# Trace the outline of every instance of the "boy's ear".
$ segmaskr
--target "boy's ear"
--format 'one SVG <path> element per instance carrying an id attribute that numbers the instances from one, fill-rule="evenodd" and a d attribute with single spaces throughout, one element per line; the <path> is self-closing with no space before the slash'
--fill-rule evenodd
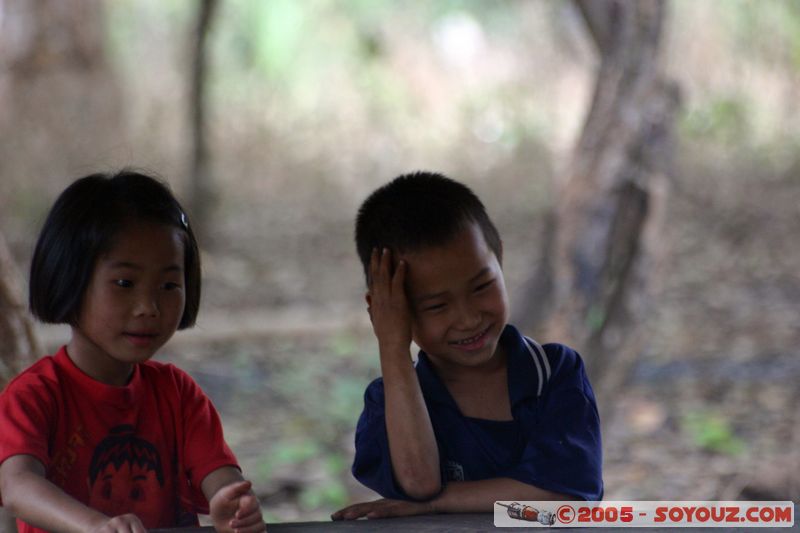
<path id="1" fill-rule="evenodd" d="M 369 291 L 368 290 L 365 294 L 365 300 L 367 304 L 367 309 L 370 319 L 371 323 L 372 322 L 371 303 L 371 295 Z"/>

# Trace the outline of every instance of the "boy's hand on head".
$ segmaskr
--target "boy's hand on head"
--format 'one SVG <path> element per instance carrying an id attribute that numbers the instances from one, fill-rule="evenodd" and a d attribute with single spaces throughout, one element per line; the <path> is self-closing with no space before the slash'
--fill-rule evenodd
<path id="1" fill-rule="evenodd" d="M 100 527 L 94 530 L 93 533 L 146 533 L 146 529 L 139 518 L 133 514 L 124 514 L 112 518 Z"/>
<path id="2" fill-rule="evenodd" d="M 211 499 L 209 503 L 211 520 L 217 532 L 234 533 L 261 533 L 266 531 L 266 527 L 263 521 L 259 502 L 254 492 L 250 481 L 239 481 L 225 486 L 218 490 Z"/>
<path id="3" fill-rule="evenodd" d="M 353 520 L 364 517 L 369 519 L 408 516 L 435 513 L 432 505 L 428 502 L 418 502 L 388 499 L 380 499 L 373 501 L 360 503 L 351 505 L 336 512 L 331 515 L 331 519 L 335 521 L 342 520 Z"/>
<path id="4" fill-rule="evenodd" d="M 392 273 L 392 260 L 391 251 L 384 248 L 381 252 L 377 248 L 373 250 L 370 262 L 370 278 L 369 293 L 370 301 L 369 312 L 374 332 L 377 338 L 382 351 L 386 349 L 408 351 L 412 340 L 411 326 L 412 322 L 411 312 L 404 285 L 407 265 L 402 259 Z"/>

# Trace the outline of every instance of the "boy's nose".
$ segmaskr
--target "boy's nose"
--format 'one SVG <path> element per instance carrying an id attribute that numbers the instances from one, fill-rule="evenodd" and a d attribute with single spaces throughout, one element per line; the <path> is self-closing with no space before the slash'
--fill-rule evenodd
<path id="1" fill-rule="evenodd" d="M 462 305 L 457 309 L 456 326 L 460 329 L 467 331 L 478 327 L 481 323 L 481 313 L 479 310 L 468 305 Z"/>

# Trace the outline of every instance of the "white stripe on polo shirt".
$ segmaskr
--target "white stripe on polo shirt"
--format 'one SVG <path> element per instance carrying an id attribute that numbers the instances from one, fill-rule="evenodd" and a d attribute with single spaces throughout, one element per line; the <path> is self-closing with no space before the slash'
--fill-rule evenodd
<path id="1" fill-rule="evenodd" d="M 541 396 L 544 383 L 549 380 L 551 373 L 549 362 L 543 349 L 536 341 L 528 337 L 524 337 L 526 347 L 530 353 L 536 367 L 539 380 L 538 381 L 538 387 L 537 396 Z M 543 376 L 542 367 L 544 367 L 544 378 Z"/>

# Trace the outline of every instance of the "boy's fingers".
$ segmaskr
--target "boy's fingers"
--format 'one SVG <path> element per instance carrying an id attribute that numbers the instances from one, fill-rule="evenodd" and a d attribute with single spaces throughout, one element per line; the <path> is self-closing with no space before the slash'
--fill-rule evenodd
<path id="1" fill-rule="evenodd" d="M 346 520 L 350 519 L 350 512 L 354 506 L 348 506 L 348 507 L 341 509 L 337 511 L 331 515 L 332 520 L 337 521 L 342 520 Z"/>
<path id="2" fill-rule="evenodd" d="M 377 248 L 373 248 L 371 255 L 369 269 L 370 273 L 370 277 L 369 281 L 371 286 L 375 283 L 375 279 L 378 271 L 379 263 L 379 257 Z"/>
<path id="3" fill-rule="evenodd" d="M 394 277 L 392 279 L 392 290 L 393 294 L 404 295 L 404 284 L 406 269 L 406 262 L 402 259 L 398 264 Z"/>
<path id="4" fill-rule="evenodd" d="M 380 273 L 383 280 L 391 279 L 390 269 L 391 265 L 391 253 L 388 248 L 383 248 L 380 259 Z"/>

